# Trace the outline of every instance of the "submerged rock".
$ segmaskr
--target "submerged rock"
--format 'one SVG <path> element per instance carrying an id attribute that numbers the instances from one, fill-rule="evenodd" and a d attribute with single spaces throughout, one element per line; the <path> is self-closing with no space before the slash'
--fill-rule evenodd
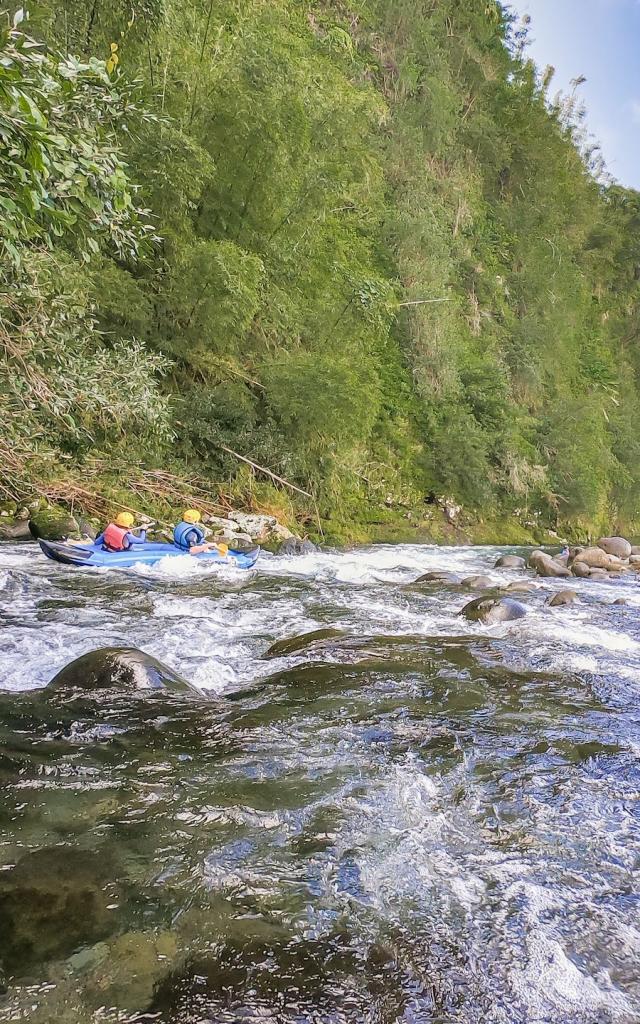
<path id="1" fill-rule="evenodd" d="M 616 536 L 612 537 L 606 537 L 599 539 L 596 545 L 606 553 L 621 559 L 627 559 L 632 553 L 632 545 L 625 539 L 621 537 Z"/>
<path id="2" fill-rule="evenodd" d="M 567 605 L 574 603 L 579 600 L 578 594 L 572 590 L 563 590 L 552 596 L 547 602 L 548 607 L 555 607 Z"/>
<path id="3" fill-rule="evenodd" d="M 485 597 L 475 599 L 464 606 L 460 614 L 464 615 L 469 621 L 479 621 L 485 624 L 492 624 L 520 619 L 526 615 L 525 607 L 513 599 L 507 598 L 489 598 Z"/>
<path id="4" fill-rule="evenodd" d="M 116 926 L 115 916 L 111 907 L 117 894 L 109 885 L 113 875 L 108 859 L 92 852 L 61 846 L 39 849 L 22 857 L 12 869 L 0 874 L 0 956 L 8 970 L 18 971 L 32 964 L 40 964 L 55 957 L 66 956 L 80 947 L 96 942 L 112 933 Z"/>
<path id="5" fill-rule="evenodd" d="M 438 570 L 425 573 L 416 579 L 412 585 L 425 583 L 440 582 L 456 584 L 460 583 L 459 577 L 454 573 L 447 571 L 436 571 Z"/>
<path id="6" fill-rule="evenodd" d="M 526 566 L 526 562 L 523 557 L 512 555 L 502 555 L 497 560 L 494 565 L 495 568 L 523 568 Z"/>
<path id="7" fill-rule="evenodd" d="M 538 587 L 536 584 L 526 580 L 516 580 L 502 588 L 503 591 L 509 593 L 515 593 L 519 592 L 524 593 L 536 591 Z"/>
<path id="8" fill-rule="evenodd" d="M 306 647 L 315 642 L 345 636 L 344 632 L 334 628 L 327 627 L 282 640 L 275 643 L 265 652 L 264 658 L 280 657 L 284 657 L 305 649 Z"/>
<path id="9" fill-rule="evenodd" d="M 476 575 L 465 578 L 461 581 L 461 585 L 473 589 L 493 589 L 495 585 L 494 581 L 489 577 L 485 575 Z"/>
<path id="10" fill-rule="evenodd" d="M 134 648 L 102 648 L 87 653 L 66 666 L 50 681 L 49 686 L 57 689 L 64 688 L 88 690 L 121 689 L 128 691 L 145 690 L 169 690 L 175 692 L 187 692 L 200 693 L 197 689 L 167 666 L 146 653 Z"/>

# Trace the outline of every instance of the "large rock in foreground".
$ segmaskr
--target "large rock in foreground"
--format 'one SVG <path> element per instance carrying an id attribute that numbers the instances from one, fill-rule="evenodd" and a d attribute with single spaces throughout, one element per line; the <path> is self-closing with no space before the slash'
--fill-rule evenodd
<path id="1" fill-rule="evenodd" d="M 601 539 L 596 543 L 598 547 L 608 554 L 623 560 L 628 558 L 632 553 L 632 545 L 625 539 L 621 537 L 606 537 Z"/>
<path id="2" fill-rule="evenodd" d="M 526 608 L 516 601 L 509 598 L 485 598 L 476 599 L 470 602 L 461 610 L 461 614 L 471 621 L 479 621 L 488 625 L 520 619 L 526 615 Z"/>
<path id="3" fill-rule="evenodd" d="M 89 691 L 108 689 L 121 689 L 125 691 L 164 690 L 175 692 L 200 692 L 167 666 L 151 656 L 135 648 L 103 648 L 89 652 L 67 665 L 50 681 L 49 686 L 58 689 L 68 688 Z"/>

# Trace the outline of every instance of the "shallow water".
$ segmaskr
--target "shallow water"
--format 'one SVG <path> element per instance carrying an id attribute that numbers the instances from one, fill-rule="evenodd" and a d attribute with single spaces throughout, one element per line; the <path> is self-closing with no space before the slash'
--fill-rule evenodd
<path id="1" fill-rule="evenodd" d="M 9 692 L 0 697 L 0 953 L 7 978 L 0 1019 L 77 1024 L 120 1021 L 168 1024 L 269 1020 L 290 1024 L 507 1024 L 636 1024 L 640 1019 L 640 923 L 638 895 L 640 844 L 640 588 L 636 581 L 572 582 L 581 604 L 549 610 L 544 602 L 563 582 L 543 580 L 535 594 L 513 595 L 529 609 L 525 619 L 492 628 L 469 624 L 456 613 L 474 595 L 441 584 L 415 591 L 404 586 L 432 567 L 490 575 L 501 585 L 524 574 L 492 569 L 498 549 L 394 546 L 290 559 L 265 556 L 251 574 L 180 560 L 124 572 L 72 569 L 45 562 L 34 547 L 1 545 L 0 555 L 0 685 Z M 40 692 L 58 669 L 87 650 L 110 645 L 135 645 L 166 662 L 202 689 L 203 699 L 111 695 L 97 700 Z M 329 627 L 335 633 L 280 656 L 264 657 L 273 642 Z"/>

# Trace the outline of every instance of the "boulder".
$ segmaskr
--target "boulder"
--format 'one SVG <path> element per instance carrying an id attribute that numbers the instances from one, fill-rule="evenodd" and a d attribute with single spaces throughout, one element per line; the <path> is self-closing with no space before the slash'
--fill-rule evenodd
<path id="1" fill-rule="evenodd" d="M 529 557 L 528 564 L 535 569 L 538 575 L 545 577 L 570 577 L 571 573 L 568 568 L 555 560 L 552 556 L 545 552 L 540 550 L 535 550 Z"/>
<path id="2" fill-rule="evenodd" d="M 473 589 L 493 589 L 495 585 L 494 581 L 489 577 L 485 575 L 475 575 L 463 579 L 460 585 Z"/>
<path id="3" fill-rule="evenodd" d="M 225 529 L 214 533 L 213 540 L 217 543 L 225 543 L 231 550 L 245 552 L 255 549 L 256 545 L 250 535 L 243 533 L 234 533 Z"/>
<path id="4" fill-rule="evenodd" d="M 292 536 L 283 541 L 278 550 L 279 554 L 288 556 L 295 555 L 305 555 L 314 553 L 318 550 L 317 546 L 308 539 Z"/>
<path id="5" fill-rule="evenodd" d="M 28 521 L 19 521 L 12 523 L 0 525 L 0 540 L 15 541 L 30 540 L 32 536 Z"/>
<path id="6" fill-rule="evenodd" d="M 239 528 L 236 522 L 230 519 L 211 515 L 203 515 L 203 523 L 211 528 L 215 532 L 223 530 L 228 530 L 230 533 L 239 532 Z"/>
<path id="7" fill-rule="evenodd" d="M 292 637 L 275 642 L 266 652 L 264 656 L 266 658 L 285 657 L 296 653 L 317 642 L 329 639 L 345 636 L 344 631 L 330 627 L 326 627 L 304 634 Z"/>
<path id="8" fill-rule="evenodd" d="M 574 603 L 579 600 L 577 592 L 571 590 L 562 590 L 557 593 L 546 602 L 549 607 L 555 607 L 567 605 Z"/>
<path id="9" fill-rule="evenodd" d="M 70 539 L 82 540 L 80 526 L 77 520 L 65 510 L 55 507 L 47 507 L 32 514 L 29 524 L 31 535 L 36 539 L 55 541 Z"/>
<path id="10" fill-rule="evenodd" d="M 414 584 L 430 583 L 435 582 L 441 582 L 455 584 L 459 584 L 461 579 L 453 573 L 448 571 L 439 571 L 438 570 L 428 572 L 415 579 Z"/>
<path id="11" fill-rule="evenodd" d="M 606 537 L 599 539 L 596 545 L 606 553 L 621 559 L 626 559 L 632 554 L 632 546 L 625 538 L 614 536 L 616 537 Z"/>
<path id="12" fill-rule="evenodd" d="M 200 692 L 171 669 L 153 657 L 135 648 L 118 648 L 110 647 L 91 651 L 68 664 L 49 682 L 48 686 L 57 689 L 78 689 L 89 691 L 108 689 L 120 689 L 125 691 L 166 690 L 174 692 Z"/>
<path id="13" fill-rule="evenodd" d="M 573 576 L 580 578 L 589 578 L 591 574 L 591 568 L 583 562 L 579 560 L 577 560 L 572 563 L 571 569 Z"/>
<path id="14" fill-rule="evenodd" d="M 526 609 L 519 603 L 509 598 L 492 598 L 485 597 L 475 599 L 464 606 L 460 613 L 469 620 L 490 625 L 502 622 L 520 619 L 526 615 Z"/>
<path id="15" fill-rule="evenodd" d="M 638 555 L 632 554 L 629 559 L 629 562 L 631 566 L 635 566 L 640 565 L 640 555 Z"/>
<path id="16" fill-rule="evenodd" d="M 590 579 L 595 580 L 608 580 L 610 576 L 606 569 L 597 568 L 593 568 L 590 572 Z"/>
<path id="17" fill-rule="evenodd" d="M 600 547 L 595 546 L 586 548 L 580 552 L 579 560 L 591 568 L 596 568 L 607 569 L 616 567 L 620 565 L 620 559 L 606 552 Z"/>
<path id="18" fill-rule="evenodd" d="M 495 568 L 524 568 L 526 565 L 526 560 L 520 556 L 512 555 L 502 555 L 497 560 L 494 565 Z"/>
<path id="19" fill-rule="evenodd" d="M 525 593 L 534 591 L 538 589 L 537 585 L 535 583 L 524 580 L 516 580 L 501 589 L 508 593 L 516 593 L 518 592 Z"/>
<path id="20" fill-rule="evenodd" d="M 238 531 L 249 535 L 254 543 L 261 543 L 267 540 L 270 533 L 277 524 L 277 520 L 274 516 L 253 514 L 237 513 L 233 512 L 231 517 L 233 522 L 237 524 Z"/>
<path id="21" fill-rule="evenodd" d="M 632 555 L 636 555 L 640 556 L 640 546 L 632 546 L 631 553 Z"/>

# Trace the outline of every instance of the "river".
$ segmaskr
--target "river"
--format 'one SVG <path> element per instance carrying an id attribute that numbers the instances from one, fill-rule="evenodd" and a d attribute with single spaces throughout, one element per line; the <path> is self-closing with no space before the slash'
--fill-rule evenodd
<path id="1" fill-rule="evenodd" d="M 640 630 L 638 581 L 573 582 L 581 603 L 550 610 L 544 602 L 563 582 L 545 580 L 536 594 L 516 595 L 529 609 L 525 619 L 492 627 L 471 624 L 457 614 L 470 595 L 442 583 L 418 590 L 406 586 L 431 568 L 492 575 L 501 584 L 524 574 L 492 569 L 499 549 L 386 546 L 292 558 L 263 557 L 253 573 L 196 564 L 187 557 L 124 572 L 73 569 L 45 562 L 34 545 L 0 545 L 0 749 L 0 949 L 5 975 L 0 1021 L 67 1024 L 194 1024 L 260 1021 L 300 1024 L 633 1024 L 640 1021 Z M 39 692 L 59 668 L 87 650 L 110 645 L 140 647 L 202 688 L 203 700 L 166 695 L 72 698 Z M 323 628 L 334 633 L 273 657 L 265 656 L 272 643 Z"/>

